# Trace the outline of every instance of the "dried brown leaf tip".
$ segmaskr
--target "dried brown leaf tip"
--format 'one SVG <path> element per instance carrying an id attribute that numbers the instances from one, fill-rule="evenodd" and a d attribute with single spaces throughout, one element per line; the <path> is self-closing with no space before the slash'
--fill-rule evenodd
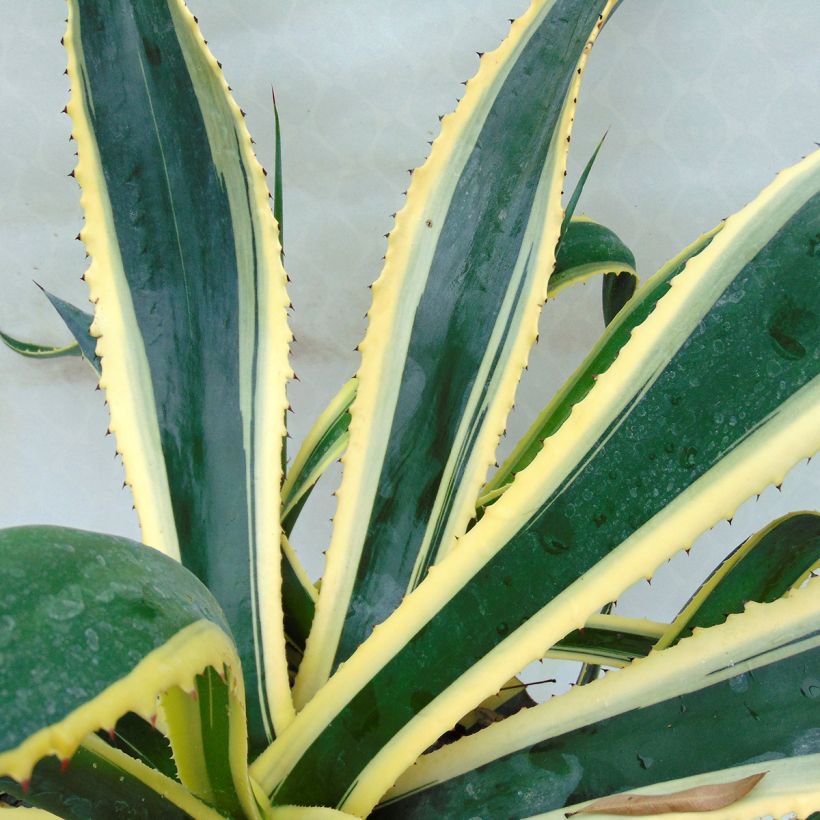
<path id="1" fill-rule="evenodd" d="M 643 816 L 681 812 L 704 812 L 717 810 L 731 805 L 746 796 L 768 772 L 762 772 L 732 782 L 713 785 L 701 786 L 663 795 L 641 795 L 630 793 L 625 793 L 608 797 L 595 801 L 577 812 L 567 813 L 566 817 L 584 814 L 605 814 L 627 816 Z"/>

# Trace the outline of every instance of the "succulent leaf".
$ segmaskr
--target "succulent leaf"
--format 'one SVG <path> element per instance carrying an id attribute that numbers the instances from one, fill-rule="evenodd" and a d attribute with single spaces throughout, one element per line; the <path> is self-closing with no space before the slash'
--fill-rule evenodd
<path id="1" fill-rule="evenodd" d="M 80 156 L 75 175 L 82 188 L 86 223 L 81 233 L 93 262 L 86 275 L 95 309 L 94 327 L 112 426 L 133 493 L 144 542 L 178 558 L 207 584 L 225 611 L 237 643 L 245 676 L 252 748 L 259 749 L 293 716 L 282 624 L 279 511 L 286 380 L 292 373 L 288 363 L 287 297 L 279 241 L 262 170 L 254 156 L 244 120 L 189 11 L 180 0 L 114 1 L 104 8 L 88 0 L 71 0 L 66 38 L 72 94 L 68 107 Z"/>
<path id="2" fill-rule="evenodd" d="M 606 1 L 538 0 L 513 26 L 499 50 L 485 54 L 455 113 L 445 118 L 426 164 L 416 171 L 390 237 L 382 276 L 375 282 L 355 401 L 351 407 L 350 436 L 336 516 L 314 624 L 293 694 L 298 707 L 304 705 L 329 676 L 453 546 L 474 515 L 475 498 L 491 461 L 537 329 L 537 318 L 547 290 L 543 271 L 551 271 L 562 219 L 561 188 L 580 73 L 609 7 Z"/>

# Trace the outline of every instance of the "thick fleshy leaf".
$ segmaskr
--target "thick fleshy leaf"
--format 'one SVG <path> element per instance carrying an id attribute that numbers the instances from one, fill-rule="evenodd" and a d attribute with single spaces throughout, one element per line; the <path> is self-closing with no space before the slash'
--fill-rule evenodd
<path id="1" fill-rule="evenodd" d="M 97 729 L 113 729 L 121 717 L 132 712 L 153 724 L 160 716 L 169 733 L 181 779 L 193 792 L 220 806 L 224 793 L 253 816 L 255 806 L 247 774 L 247 745 L 243 688 L 237 655 L 226 620 L 213 596 L 187 569 L 158 551 L 123 538 L 56 527 L 22 527 L 0 531 L 0 557 L 6 577 L 16 581 L 0 600 L 0 623 L 6 643 L 14 639 L 13 649 L 0 668 L 0 699 L 14 712 L 14 720 L 5 721 L 0 731 L 0 773 L 21 782 L 30 781 L 34 766 L 50 754 L 64 761 Z M 189 696 L 200 676 L 225 675 L 220 709 L 211 707 L 207 722 L 202 718 L 174 726 L 179 696 L 193 703 Z M 219 753 L 230 761 L 217 782 L 212 772 L 196 781 L 182 767 Z M 209 749 L 203 750 L 203 737 L 218 720 L 220 733 L 210 732 Z"/>
<path id="2" fill-rule="evenodd" d="M 769 483 L 779 483 L 789 468 L 820 449 L 816 411 L 820 387 L 820 257 L 808 254 L 808 238 L 820 232 L 820 154 L 819 150 L 781 174 L 752 203 L 730 218 L 705 251 L 691 259 L 587 396 L 502 497 L 423 582 L 299 714 L 283 736 L 253 764 L 259 781 L 276 802 L 298 803 L 320 783 L 322 802 L 364 814 L 401 772 L 443 732 L 525 666 L 637 580 L 643 578 Z"/>
<path id="3" fill-rule="evenodd" d="M 820 603 L 815 586 L 769 605 L 752 604 L 745 614 L 732 616 L 724 625 L 700 631 L 674 648 L 655 653 L 625 669 L 535 707 L 421 759 L 399 782 L 374 816 L 412 818 L 525 817 L 618 792 L 741 765 L 755 759 L 795 758 L 820 753 L 820 741 L 815 730 L 816 696 L 812 691 L 820 660 L 820 637 L 817 632 Z"/>
<path id="4" fill-rule="evenodd" d="M 703 251 L 722 228 L 722 224 L 700 237 L 667 263 L 644 284 L 602 336 L 581 364 L 539 415 L 484 488 L 477 504 L 479 510 L 491 504 L 502 495 L 517 473 L 529 465 L 541 450 L 545 440 L 556 432 L 569 417 L 573 407 L 587 395 L 593 387 L 599 375 L 610 367 L 630 337 L 633 329 L 650 315 L 658 301 L 670 288 L 671 280 L 683 270 L 689 260 Z"/>
<path id="5" fill-rule="evenodd" d="M 298 705 L 306 703 L 332 672 L 402 600 L 466 530 L 537 331 L 537 318 L 548 289 L 544 273 L 551 270 L 562 219 L 561 186 L 580 75 L 593 41 L 611 5 L 607 0 L 537 0 L 513 26 L 501 48 L 484 56 L 455 113 L 445 118 L 426 164 L 416 171 L 388 243 L 384 270 L 375 284 L 362 356 L 337 511 L 314 624 L 293 694 Z"/>
<path id="6" fill-rule="evenodd" d="M 658 643 L 657 648 L 664 648 L 691 634 L 694 629 L 712 626 L 723 622 L 729 614 L 741 612 L 748 601 L 764 603 L 774 601 L 806 577 L 810 570 L 820 562 L 820 512 L 796 512 L 785 515 L 742 543 L 722 562 L 686 604 Z"/>
<path id="7" fill-rule="evenodd" d="M 238 645 L 245 677 L 252 749 L 261 748 L 292 715 L 282 623 L 279 508 L 288 362 L 287 296 L 278 240 L 262 169 L 255 159 L 244 119 L 183 1 L 71 0 L 66 38 L 72 94 L 68 107 L 80 157 L 75 175 L 82 188 L 86 223 L 81 233 L 93 262 L 85 275 L 95 307 L 94 332 L 114 432 L 132 490 L 145 542 L 180 560 L 210 587 L 225 612 Z"/>

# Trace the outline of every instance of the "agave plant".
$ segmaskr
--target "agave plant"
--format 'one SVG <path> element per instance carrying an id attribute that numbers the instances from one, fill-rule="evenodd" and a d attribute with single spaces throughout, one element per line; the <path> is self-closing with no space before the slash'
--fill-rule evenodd
<path id="1" fill-rule="evenodd" d="M 99 374 L 144 542 L 64 528 L 33 525 L 0 531 L 7 590 L 0 602 L 1 785 L 9 802 L 66 817 L 562 817 L 578 810 L 606 815 L 703 811 L 738 820 L 793 811 L 804 817 L 820 805 L 818 720 L 820 595 L 810 573 L 820 559 L 820 514 L 804 510 L 775 520 L 720 562 L 671 624 L 617 616 L 610 602 L 819 448 L 820 440 L 820 151 L 783 172 L 750 204 L 696 240 L 637 289 L 633 255 L 610 229 L 573 215 L 581 185 L 562 207 L 564 173 L 579 85 L 591 46 L 617 4 L 614 0 L 535 0 L 496 51 L 487 54 L 408 188 L 373 295 L 359 371 L 318 418 L 288 470 L 285 455 L 289 332 L 281 237 L 281 173 L 271 199 L 240 110 L 183 0 L 69 0 L 67 49 L 72 127 L 77 146 L 92 317 L 51 296 L 77 343 L 56 349 L 3 337 L 18 352 L 39 357 L 81 353 Z M 548 295 L 602 274 L 605 333 L 501 466 L 486 480 Z M 317 478 L 341 455 L 344 471 L 324 577 L 313 585 L 287 540 Z M 515 675 L 545 655 L 585 664 L 570 693 L 535 705 Z"/>

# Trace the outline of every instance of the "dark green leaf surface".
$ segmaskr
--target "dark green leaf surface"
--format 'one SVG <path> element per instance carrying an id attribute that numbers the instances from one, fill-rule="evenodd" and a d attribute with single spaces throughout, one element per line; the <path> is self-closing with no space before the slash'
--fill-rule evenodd
<path id="1" fill-rule="evenodd" d="M 469 400 L 481 365 L 490 354 L 495 356 L 489 374 L 481 377 L 490 386 L 503 348 L 518 331 L 527 276 L 509 295 L 528 220 L 535 205 L 536 188 L 553 141 L 567 137 L 555 132 L 579 58 L 604 6 L 603 0 L 585 3 L 559 0 L 524 47 L 494 101 L 455 188 L 414 319 L 402 381 L 347 614 L 333 665 L 337 666 L 396 608 L 414 577 L 421 581 L 437 555 L 454 501 L 484 421 L 490 396 L 470 408 Z M 429 528 L 432 540 L 419 569 L 416 559 Z M 503 325 L 497 347 L 487 351 L 497 323 Z M 506 295 L 515 302 L 505 319 L 501 311 Z M 447 467 L 452 447 L 457 447 L 456 464 Z M 459 433 L 467 423 L 467 435 Z"/>
<path id="2" fill-rule="evenodd" d="M 164 735 L 137 714 L 129 712 L 117 721 L 112 739 L 106 731 L 98 733 L 101 739 L 151 768 L 156 769 L 169 778 L 177 779 L 177 771 L 168 740 Z"/>
<path id="3" fill-rule="evenodd" d="M 579 460 L 579 465 L 542 503 L 498 551 L 491 556 L 370 680 L 365 681 L 279 785 L 274 799 L 282 804 L 317 797 L 317 782 L 322 800 L 336 806 L 356 781 L 366 762 L 464 673 L 516 630 L 678 497 L 756 431 L 777 419 L 780 406 L 820 375 L 820 260 L 807 252 L 807 238 L 820 233 L 820 194 L 814 194 L 788 216 L 761 249 L 745 261 L 681 343 L 676 342 L 664 366 L 648 382 L 631 387 L 637 391 Z M 479 539 L 483 522 L 479 522 L 470 537 Z M 630 492 L 624 491 L 623 476 L 630 476 Z M 389 635 L 390 621 L 382 627 Z"/>
<path id="4" fill-rule="evenodd" d="M 304 648 L 313 620 L 315 609 L 315 604 L 313 599 L 306 591 L 300 577 L 297 573 L 285 554 L 282 555 L 282 596 L 284 612 L 285 633 L 296 649 L 302 652 Z"/>
<path id="5" fill-rule="evenodd" d="M 629 271 L 611 272 L 605 274 L 602 281 L 602 308 L 605 325 L 609 325 L 635 293 L 637 286 L 637 278 Z"/>
<path id="6" fill-rule="evenodd" d="M 213 793 L 213 803 L 221 813 L 234 817 L 243 816 L 232 775 L 230 749 L 229 693 L 227 684 L 214 669 L 208 668 L 196 681 L 198 696 L 201 745 L 208 777 Z"/>
<path id="7" fill-rule="evenodd" d="M 5 651 L 13 645 L 0 668 L 0 698 L 15 717 L 0 724 L 0 751 L 12 750 L 37 731 L 58 722 L 130 672 L 148 654 L 163 645 L 188 625 L 203 619 L 214 622 L 229 635 L 229 628 L 213 596 L 189 571 L 157 551 L 127 539 L 58 527 L 34 526 L 0 530 L 0 562 L 9 587 L 0 600 L 0 637 Z"/>
<path id="8" fill-rule="evenodd" d="M 525 817 L 576 803 L 661 782 L 768 759 L 820 752 L 820 737 L 816 731 L 817 696 L 812 688 L 820 670 L 820 649 L 816 648 L 672 699 L 621 714 L 547 740 L 375 810 L 374 818 L 451 818 L 455 820 Z"/>

